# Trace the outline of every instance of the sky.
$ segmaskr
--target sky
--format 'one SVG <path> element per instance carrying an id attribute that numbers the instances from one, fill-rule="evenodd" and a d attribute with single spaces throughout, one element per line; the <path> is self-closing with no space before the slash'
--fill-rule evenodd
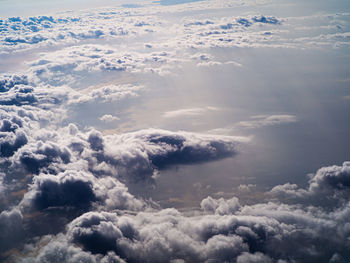
<path id="1" fill-rule="evenodd" d="M 40 263 L 49 262 L 89 263 L 132 262 L 252 262 L 350 262 L 350 120 L 350 7 L 346 0 L 323 1 L 227 0 L 94 1 L 44 1 L 0 0 L 0 262 Z"/>

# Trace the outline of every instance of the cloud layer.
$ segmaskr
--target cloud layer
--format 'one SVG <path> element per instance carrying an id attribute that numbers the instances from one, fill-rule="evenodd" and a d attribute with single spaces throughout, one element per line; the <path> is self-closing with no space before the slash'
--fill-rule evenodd
<path id="1" fill-rule="evenodd" d="M 244 68 L 242 64 L 217 54 L 225 48 L 294 48 L 348 48 L 349 32 L 349 14 L 345 13 L 298 17 L 279 17 L 250 11 L 234 16 L 228 14 L 236 8 L 256 5 L 256 1 L 197 1 L 172 7 L 167 5 L 168 1 L 142 3 L 136 6 L 115 7 L 49 16 L 13 17 L 0 20 L 0 56 L 14 60 L 23 55 L 23 61 L 17 72 L 9 72 L 0 76 L 0 261 L 29 263 L 60 262 L 131 262 L 278 262 L 350 262 L 350 162 L 321 168 L 309 177 L 305 187 L 289 183 L 274 186 L 261 194 L 262 198 L 248 204 L 236 197 L 226 199 L 207 196 L 196 207 L 183 211 L 173 208 L 166 208 L 131 188 L 136 184 L 142 188 L 153 187 L 163 171 L 173 168 L 202 164 L 237 157 L 251 140 L 247 137 L 217 135 L 203 132 L 171 131 L 159 128 L 136 128 L 124 121 L 118 107 L 144 96 L 152 96 L 153 80 L 158 80 L 157 85 L 172 81 L 178 69 L 203 71 Z M 298 117 L 291 113 L 258 115 L 234 125 L 242 130 L 297 122 Z M 181 107 L 180 103 L 173 110 L 159 111 L 157 117 L 171 121 L 210 114 L 221 114 L 223 109 L 215 107 Z M 88 126 L 82 117 L 96 123 L 121 124 L 120 129 L 104 131 L 95 125 Z M 256 189 L 256 185 L 241 185 L 240 190 Z"/>

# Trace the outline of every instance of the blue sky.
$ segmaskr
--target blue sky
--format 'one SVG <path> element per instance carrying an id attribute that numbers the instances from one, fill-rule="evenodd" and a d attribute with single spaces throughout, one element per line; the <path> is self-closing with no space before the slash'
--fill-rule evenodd
<path id="1" fill-rule="evenodd" d="M 350 144 L 349 136 L 350 88 L 349 42 L 350 10 L 346 1 L 259 1 L 241 0 L 219 1 L 72 1 L 2 1 L 0 15 L 0 234 L 0 262 L 45 262 L 57 256 L 59 262 L 194 262 L 341 262 L 350 261 L 348 216 L 349 212 Z"/>

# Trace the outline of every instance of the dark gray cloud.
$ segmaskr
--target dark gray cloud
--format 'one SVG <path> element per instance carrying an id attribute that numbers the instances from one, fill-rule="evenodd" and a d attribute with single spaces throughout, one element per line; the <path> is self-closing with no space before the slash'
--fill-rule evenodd
<path id="1" fill-rule="evenodd" d="M 170 165 L 185 164 L 190 164 L 217 160 L 233 156 L 237 153 L 236 147 L 238 143 L 233 140 L 231 142 L 229 138 L 225 138 L 205 136 L 196 138 L 194 135 L 184 133 L 175 134 L 177 133 L 170 134 L 163 131 L 155 131 L 149 134 L 147 139 L 151 144 L 162 145 L 172 150 L 165 152 L 150 152 L 150 159 L 156 167 L 161 169 Z M 191 140 L 193 137 L 193 143 Z"/>
<path id="2" fill-rule="evenodd" d="M 13 155 L 16 151 L 28 142 L 28 141 L 27 137 L 25 133 L 19 129 L 18 130 L 19 127 L 16 122 L 13 122 L 13 120 L 8 120 L 6 119 L 1 121 L 2 123 L 0 134 L 0 156 L 5 157 L 9 157 Z"/>
<path id="3" fill-rule="evenodd" d="M 89 134 L 88 141 L 92 150 L 97 151 L 103 150 L 104 146 L 103 145 L 103 141 L 102 134 L 96 131 L 94 131 Z"/>
<path id="4" fill-rule="evenodd" d="M 38 174 L 39 172 L 44 170 L 53 173 L 57 173 L 60 169 L 59 164 L 67 164 L 70 162 L 71 154 L 68 148 L 64 147 L 61 147 L 55 143 L 51 142 L 46 143 L 39 141 L 40 142 L 28 144 L 24 147 L 17 151 L 14 158 L 15 165 L 23 166 L 28 172 Z"/>
<path id="5" fill-rule="evenodd" d="M 0 92 L 4 92 L 8 91 L 15 86 L 18 85 L 22 84 L 23 85 L 27 85 L 29 84 L 28 77 L 25 75 L 4 75 L 0 80 Z"/>
<path id="6" fill-rule="evenodd" d="M 113 252 L 109 252 L 106 256 L 98 255 L 93 255 L 89 252 L 84 252 L 81 248 L 73 246 L 73 245 L 65 240 L 63 236 L 61 236 L 56 240 L 49 243 L 51 236 L 47 236 L 43 238 L 42 237 L 41 242 L 49 242 L 46 246 L 40 250 L 39 254 L 34 258 L 26 257 L 28 258 L 23 258 L 18 262 L 25 263 L 47 263 L 45 262 L 56 263 L 64 262 L 71 263 L 94 263 L 98 262 L 103 263 L 125 263 L 125 261 L 123 260 Z M 13 260 L 18 260 L 15 256 Z"/>
<path id="7" fill-rule="evenodd" d="M 21 213 L 18 209 L 12 209 L 14 210 L 6 211 L 2 211 L 0 214 L 0 261 L 1 259 L 1 253 L 15 246 L 20 242 L 23 240 L 24 234 L 23 222 L 23 217 Z"/>
<path id="8" fill-rule="evenodd" d="M 234 156 L 239 151 L 240 145 L 247 141 L 247 139 L 238 137 L 209 135 L 200 134 L 185 132 L 173 132 L 157 129 L 149 129 L 136 132 L 117 135 L 106 136 L 104 140 L 105 148 L 103 156 L 98 155 L 97 158 L 118 167 L 121 175 L 127 174 L 128 179 L 141 180 L 150 178 L 156 171 L 177 165 L 186 165 L 212 161 Z"/>
<path id="9" fill-rule="evenodd" d="M 91 203 L 97 199 L 92 188 L 92 182 L 87 179 L 83 174 L 66 172 L 59 175 L 41 175 L 34 178 L 34 182 L 29 193 L 31 197 L 24 197 L 24 201 L 27 198 L 31 198 L 32 205 L 39 210 L 57 206 L 66 207 L 73 206 L 79 208 L 87 209 Z"/>
<path id="10" fill-rule="evenodd" d="M 100 206 L 105 209 L 116 209 L 139 210 L 147 205 L 146 203 L 137 199 L 128 192 L 128 188 L 117 180 L 113 178 L 107 177 L 97 178 L 88 172 L 70 170 L 55 175 L 49 174 L 41 174 L 33 178 L 33 182 L 25 195 L 20 205 L 25 209 L 37 210 L 41 210 L 53 207 L 70 208 L 85 211 L 93 205 L 96 207 Z"/>

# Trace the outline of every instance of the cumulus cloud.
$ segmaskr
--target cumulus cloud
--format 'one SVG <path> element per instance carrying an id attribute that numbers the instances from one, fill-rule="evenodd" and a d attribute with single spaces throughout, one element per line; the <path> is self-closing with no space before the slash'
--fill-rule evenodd
<path id="1" fill-rule="evenodd" d="M 316 204 L 323 206 L 333 206 L 337 204 L 344 205 L 344 203 L 348 202 L 350 195 L 349 191 L 350 183 L 350 162 L 345 162 L 340 166 L 335 165 L 319 169 L 315 174 L 311 175 L 306 189 L 298 187 L 296 184 L 287 183 L 287 184 L 275 186 L 270 192 L 273 196 L 277 196 L 280 198 L 285 198 L 297 201 L 303 200 L 303 202 Z"/>
<path id="2" fill-rule="evenodd" d="M 24 196 L 20 205 L 26 208 L 37 210 L 41 210 L 53 207 L 71 208 L 78 209 L 83 211 L 89 209 L 93 204 L 100 205 L 105 209 L 120 209 L 137 210 L 145 206 L 144 202 L 137 199 L 129 193 L 127 187 L 114 178 L 105 177 L 101 178 L 94 177 L 91 173 L 79 171 L 69 170 L 56 175 L 44 174 L 34 177 L 33 182 L 29 190 Z"/>
<path id="3" fill-rule="evenodd" d="M 75 206 L 73 207 L 85 208 L 89 206 L 91 202 L 96 200 L 96 197 L 92 189 L 92 182 L 90 177 L 82 173 L 74 173 L 68 171 L 61 174 L 55 175 L 47 175 L 43 174 L 34 178 L 34 181 L 29 192 L 24 197 L 24 202 L 29 201 L 31 202 L 33 207 L 39 210 L 57 206 L 66 207 Z"/>
<path id="4" fill-rule="evenodd" d="M 165 209 L 158 211 L 142 212 L 135 215 L 129 214 L 119 214 L 104 212 L 89 212 L 78 217 L 69 224 L 65 235 L 57 237 L 68 243 L 82 248 L 85 252 L 92 253 L 96 259 L 114 253 L 127 262 L 173 262 L 177 260 L 188 262 L 290 262 L 307 260 L 313 262 L 327 262 L 332 259 L 350 257 L 348 251 L 350 244 L 345 237 L 349 232 L 348 226 L 344 223 L 349 212 L 348 206 L 329 214 L 324 211 L 306 207 L 272 203 L 265 203 L 248 206 L 240 206 L 236 198 L 228 200 L 207 198 L 201 203 L 205 213 L 192 216 L 186 216 L 174 209 Z M 58 238 L 53 238 L 53 243 Z"/>
<path id="5" fill-rule="evenodd" d="M 13 155 L 16 151 L 28 142 L 27 136 L 26 135 L 19 127 L 18 123 L 22 126 L 20 121 L 14 118 L 9 120 L 5 119 L 1 121 L 2 123 L 0 130 L 1 130 L 0 135 L 0 156 L 4 157 L 8 157 Z"/>
<path id="6" fill-rule="evenodd" d="M 234 197 L 225 201 L 223 198 L 218 199 L 214 199 L 210 196 L 202 200 L 201 204 L 200 204 L 202 209 L 207 212 L 209 212 L 221 215 L 229 214 L 233 214 L 240 209 L 241 206 L 240 206 L 238 198 Z"/>
<path id="7" fill-rule="evenodd" d="M 160 73 L 167 67 L 174 67 L 184 58 L 176 57 L 175 51 L 167 51 L 148 53 L 134 51 L 126 49 L 121 50 L 111 45 L 89 44 L 83 45 L 75 45 L 63 48 L 57 51 L 41 53 L 39 59 L 29 62 L 31 74 L 38 81 L 57 86 L 65 84 L 73 84 L 82 79 L 87 78 L 86 73 L 96 72 L 115 73 L 130 72 L 134 73 L 145 72 Z"/>
<path id="8" fill-rule="evenodd" d="M 239 145 L 247 141 L 247 138 L 228 136 L 207 135 L 185 132 L 172 132 L 163 130 L 151 129 L 117 135 L 110 135 L 105 137 L 106 147 L 105 154 L 119 160 L 117 163 L 126 167 L 136 176 L 146 176 L 153 173 L 154 169 L 163 169 L 173 165 L 201 163 L 202 162 L 213 161 L 233 156 L 238 153 Z"/>
<path id="9" fill-rule="evenodd" d="M 118 9 L 107 12 L 100 9 L 96 12 L 81 12 L 51 16 L 19 17 L 11 17 L 0 21 L 0 31 L 2 34 L 0 38 L 0 42 L 3 51 L 10 52 L 14 50 L 24 49 L 28 49 L 34 46 L 49 46 L 53 44 L 72 44 L 91 39 L 104 39 L 129 37 L 135 35 L 150 34 L 158 23 L 150 16 L 144 15 L 141 21 L 136 21 L 132 19 L 126 19 L 131 14 Z M 145 27 L 139 27 L 140 24 L 145 25 Z"/>
<path id="10" fill-rule="evenodd" d="M 113 102 L 124 99 L 130 97 L 136 97 L 142 88 L 141 86 L 125 85 L 107 85 L 109 86 L 104 86 L 100 88 L 97 88 L 87 93 L 81 93 L 73 95 L 67 104 L 73 104 L 94 103 L 104 103 Z"/>
<path id="11" fill-rule="evenodd" d="M 0 260 L 1 258 L 1 253 L 11 248 L 16 245 L 23 240 L 24 236 L 23 219 L 23 217 L 21 213 L 18 209 L 12 209 L 14 210 L 6 211 L 6 210 L 1 212 L 0 215 Z"/>
<path id="12" fill-rule="evenodd" d="M 57 263 L 61 262 L 78 263 L 78 262 L 95 263 L 96 261 L 95 257 L 91 253 L 83 251 L 80 248 L 71 246 L 69 243 L 64 240 L 56 240 L 49 243 L 42 249 L 40 251 L 36 258 L 29 258 L 21 259 L 21 263 L 41 263 L 48 262 Z M 123 261 L 118 259 L 118 257 L 114 255 L 109 255 L 103 258 L 101 257 L 98 259 L 102 260 L 97 262 L 109 262 L 122 263 Z M 41 243 L 45 243 L 50 242 L 49 235 L 41 240 L 40 239 Z"/>
<path id="13" fill-rule="evenodd" d="M 59 146 L 59 145 L 53 142 L 45 142 L 39 141 L 28 144 L 17 151 L 13 157 L 14 165 L 21 166 L 25 167 L 27 171 L 38 174 L 42 169 L 52 173 L 57 173 L 59 170 L 59 164 L 67 164 L 70 162 L 71 154 L 70 150 L 68 148 Z"/>
<path id="14" fill-rule="evenodd" d="M 109 123 L 112 122 L 119 120 L 120 119 L 116 116 L 110 115 L 111 114 L 106 114 L 104 115 L 99 118 L 101 121 Z"/>
<path id="15" fill-rule="evenodd" d="M 84 212 L 91 210 L 97 212 L 102 210 L 111 211 L 120 210 L 125 211 L 145 211 L 153 206 L 153 202 L 136 198 L 120 180 L 141 180 L 150 179 L 158 169 L 164 169 L 172 165 L 191 164 L 217 160 L 235 155 L 238 151 L 239 145 L 245 142 L 245 138 L 209 135 L 184 132 L 174 132 L 152 129 L 129 133 L 110 135 L 106 136 L 95 130 L 87 132 L 81 131 L 73 124 L 61 129 L 53 129 L 47 125 L 40 126 L 35 116 L 37 105 L 32 105 L 28 108 L 18 109 L 19 105 L 11 105 L 11 108 L 3 113 L 4 117 L 1 124 L 1 132 L 5 134 L 3 142 L 7 144 L 2 161 L 6 162 L 6 171 L 10 171 L 6 176 L 6 183 L 1 186 L 7 191 L 19 191 L 18 197 L 12 203 L 16 204 L 26 216 L 26 224 L 31 230 L 22 231 L 25 236 L 32 237 L 36 235 L 52 234 L 62 230 L 68 221 Z M 67 249 L 63 246 L 59 250 L 63 258 L 71 256 L 78 259 L 82 256 L 97 261 L 95 256 L 77 249 Z M 35 260 L 42 260 L 53 257 L 50 253 L 59 253 L 49 245 L 42 249 Z M 122 262 L 117 252 L 112 249 L 97 259 L 106 261 L 110 258 Z M 18 132 L 22 130 L 26 140 L 23 144 L 17 145 L 11 135 L 22 138 Z M 48 224 L 38 215 L 42 215 L 51 220 L 55 230 Z M 24 242 L 17 240 L 9 244 L 4 250 L 12 249 L 18 242 Z M 50 102 L 55 105 L 56 101 L 46 100 L 49 107 Z M 215 257 L 216 252 L 211 252 L 210 257 Z M 160 261 L 162 253 L 155 258 Z M 221 242 L 229 242 L 223 237 Z M 103 234 L 101 241 L 106 242 L 111 240 L 104 241 Z M 31 125 L 37 129 L 32 130 Z M 12 148 L 10 154 L 9 144 Z M 66 240 L 63 244 L 71 242 Z"/>

